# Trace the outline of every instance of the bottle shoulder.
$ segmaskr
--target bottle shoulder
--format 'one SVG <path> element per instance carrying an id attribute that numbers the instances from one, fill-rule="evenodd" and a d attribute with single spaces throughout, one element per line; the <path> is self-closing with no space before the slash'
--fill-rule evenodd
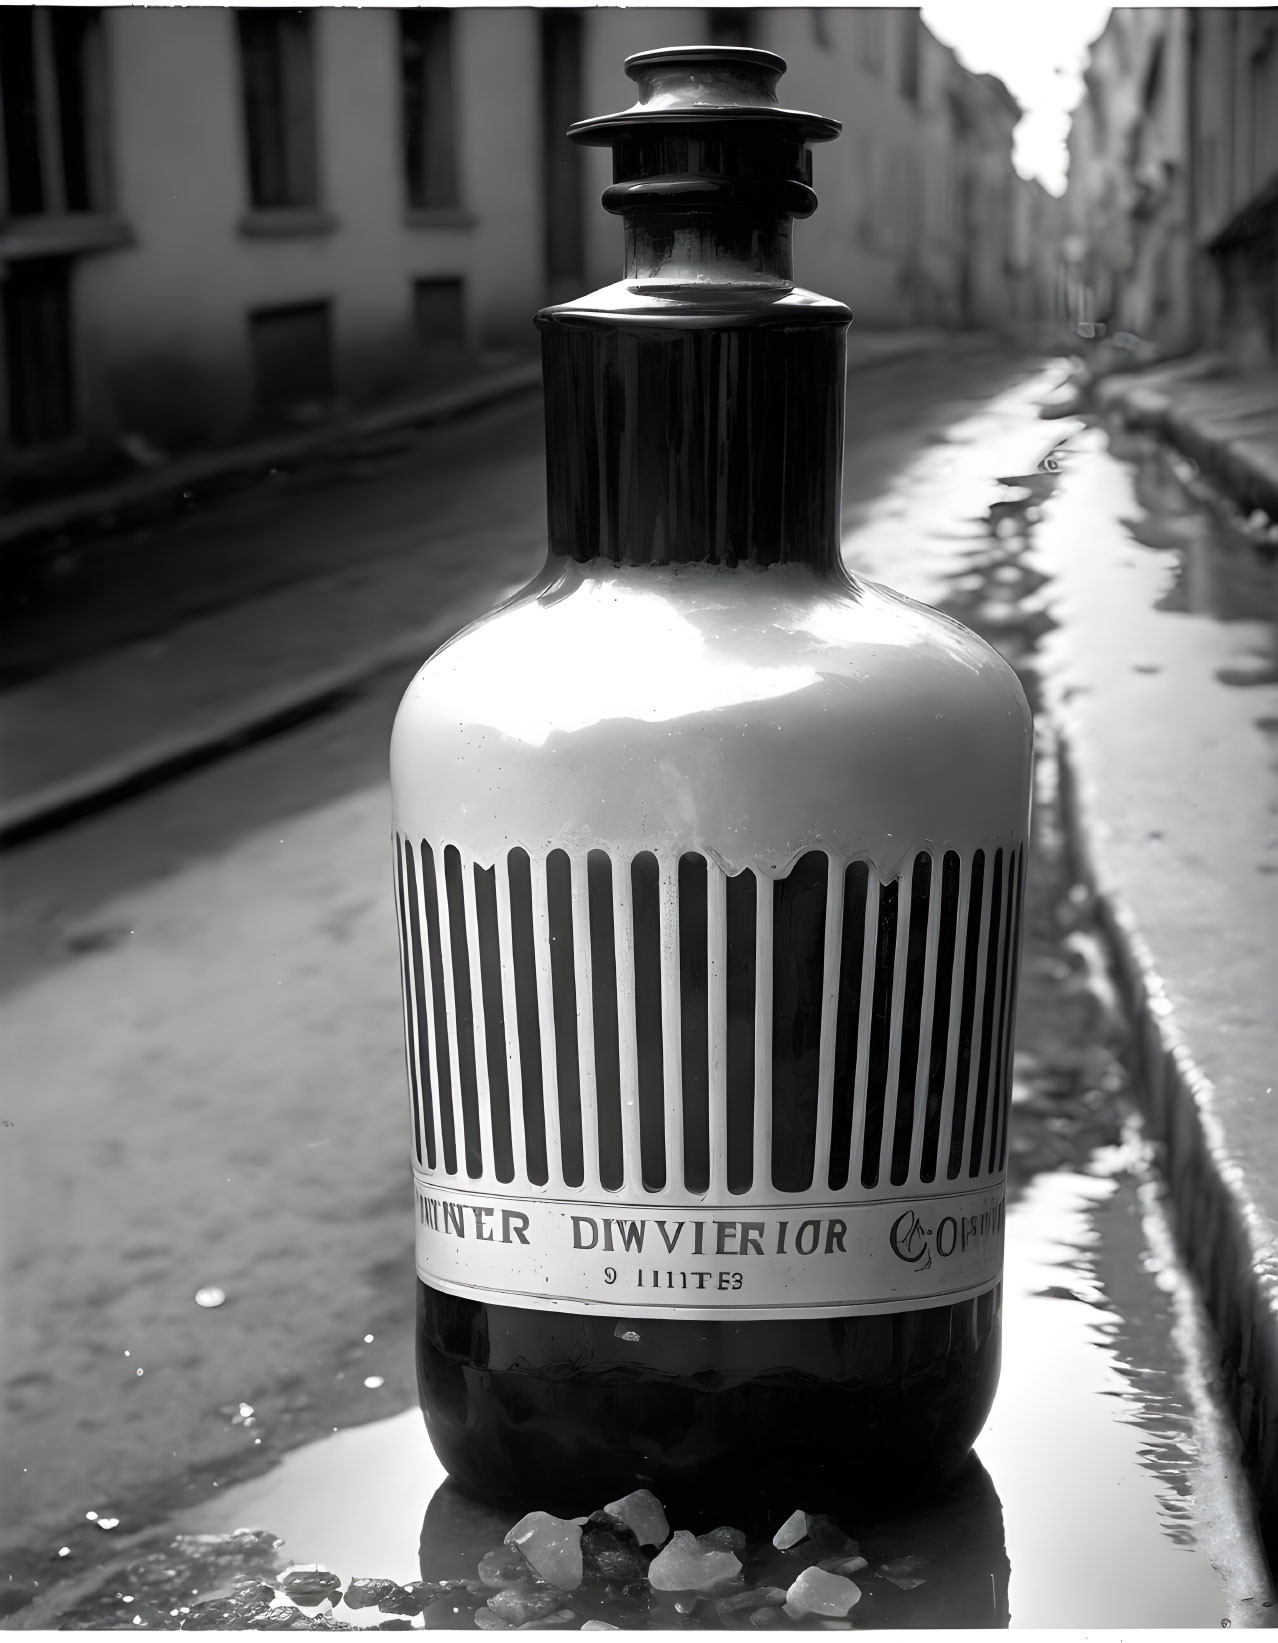
<path id="1" fill-rule="evenodd" d="M 726 862 L 784 862 L 819 840 L 832 849 L 884 857 L 924 838 L 977 841 L 1022 831 L 1028 804 L 1032 723 L 1016 674 L 983 640 L 939 613 L 870 584 L 821 578 L 798 566 L 725 571 L 699 565 L 639 570 L 562 565 L 436 652 L 405 692 L 392 737 L 392 785 L 399 824 L 425 837 L 467 839 L 476 848 L 589 846 L 602 839 L 633 848 L 706 848 Z"/>
<path id="2" fill-rule="evenodd" d="M 954 619 L 881 586 L 858 579 L 820 577 L 801 566 L 719 568 L 697 565 L 635 568 L 564 563 L 552 569 L 503 606 L 463 630 L 424 665 L 405 694 L 402 714 L 454 724 L 485 724 L 496 734 L 537 745 L 611 722 L 622 735 L 624 726 L 711 719 L 736 724 L 774 703 L 786 716 L 812 711 L 853 721 L 876 715 L 878 732 L 928 711 L 1004 714 L 1010 708 L 1028 729 L 1028 708 L 1015 673 L 989 644 Z"/>

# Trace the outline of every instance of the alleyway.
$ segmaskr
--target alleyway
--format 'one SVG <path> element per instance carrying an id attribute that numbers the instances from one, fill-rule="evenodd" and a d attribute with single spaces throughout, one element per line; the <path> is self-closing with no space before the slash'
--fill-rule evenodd
<path id="1" fill-rule="evenodd" d="M 406 1409 L 413 1401 L 411 1221 L 399 998 L 387 857 L 386 746 L 392 714 L 411 668 L 396 663 L 324 714 L 6 855 L 0 1041 L 6 1084 L 0 1182 L 6 1217 L 4 1537 L 10 1608 L 102 1558 L 105 1535 L 127 1536 L 173 1508 L 204 1499 L 304 1441 Z M 416 624 L 446 633 L 538 568 L 543 531 L 540 435 L 535 403 L 524 401 L 432 433 L 402 435 L 121 540 L 89 545 L 51 581 L 32 581 L 6 650 L 15 699 L 49 668 L 111 667 L 137 643 L 181 655 L 187 635 L 173 621 L 222 623 L 190 648 L 193 713 L 255 669 L 277 682 Z M 1027 570 L 998 544 L 1025 520 L 988 509 L 989 480 L 1036 471 L 1059 435 L 1036 416 L 1051 370 L 992 345 L 879 367 L 851 378 L 845 502 L 850 561 L 971 621 L 1023 670 L 1032 693 L 1042 612 L 1019 603 Z M 1103 977 L 1096 919 L 1062 843 L 1050 740 L 1043 748 L 1018 1045 L 1020 1125 L 1013 1142 L 1013 1193 L 1044 1171 L 1084 1168 L 1098 1147 L 1119 1141 L 1131 1083 L 1130 1033 Z M 928 495 L 929 451 L 945 472 Z M 196 1292 L 213 1286 L 225 1300 L 200 1306 Z M 979 447 L 964 429 L 986 417 Z"/>

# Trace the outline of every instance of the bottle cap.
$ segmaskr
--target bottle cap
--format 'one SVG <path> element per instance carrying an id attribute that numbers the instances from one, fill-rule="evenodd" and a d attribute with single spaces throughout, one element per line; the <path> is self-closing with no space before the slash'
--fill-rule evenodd
<path id="1" fill-rule="evenodd" d="M 660 48 L 633 55 L 625 61 L 625 72 L 639 87 L 639 100 L 628 110 L 578 121 L 567 132 L 577 142 L 614 149 L 614 182 L 602 198 L 609 211 L 701 209 L 706 206 L 769 207 L 791 216 L 808 216 L 815 208 L 808 142 L 834 139 L 842 128 L 838 120 L 780 106 L 776 84 L 787 67 L 784 59 L 769 51 L 746 47 L 688 46 Z"/>

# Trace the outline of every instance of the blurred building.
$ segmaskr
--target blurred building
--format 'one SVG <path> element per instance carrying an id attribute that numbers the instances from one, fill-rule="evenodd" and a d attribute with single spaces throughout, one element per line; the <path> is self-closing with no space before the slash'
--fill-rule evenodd
<path id="1" fill-rule="evenodd" d="M 358 9 L 97 8 L 0 6 L 0 268 L 6 389 L 0 409 L 0 450 L 13 496 L 76 468 L 86 475 L 396 397 L 534 346 L 530 317 L 539 305 L 617 278 L 621 228 L 595 204 L 610 179 L 608 154 L 567 144 L 562 132 L 573 119 L 634 100 L 620 64 L 631 51 L 694 39 L 765 46 L 787 57 L 786 100 L 843 119 L 844 138 L 815 156 L 821 211 L 796 234 L 803 283 L 847 299 L 863 324 L 997 325 L 1031 311 L 1052 283 L 1033 264 L 1045 215 L 1011 169 L 1011 134 L 1020 110 L 998 80 L 967 73 L 909 9 Z"/>
<path id="2" fill-rule="evenodd" d="M 1204 344 L 1226 348 L 1244 363 L 1278 363 L 1278 8 L 1237 9 L 1205 8 L 1188 13 L 1190 49 L 1192 266 L 1197 296 L 1196 327 Z"/>
<path id="3" fill-rule="evenodd" d="M 1135 333 L 1171 353 L 1200 344 L 1227 347 L 1250 361 L 1278 358 L 1278 12 L 1275 8 L 1149 8 L 1115 8 L 1090 51 L 1083 99 L 1073 117 L 1066 208 L 1067 246 L 1073 267 L 1072 298 L 1076 318 Z"/>

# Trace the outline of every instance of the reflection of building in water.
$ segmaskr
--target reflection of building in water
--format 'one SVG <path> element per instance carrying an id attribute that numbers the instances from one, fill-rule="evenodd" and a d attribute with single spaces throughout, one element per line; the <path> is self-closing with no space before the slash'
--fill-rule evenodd
<path id="1" fill-rule="evenodd" d="M 634 100 L 620 63 L 629 52 L 695 38 L 774 48 L 789 60 L 785 99 L 841 117 L 846 137 L 816 160 L 820 213 L 797 232 L 804 283 L 850 301 L 863 324 L 993 324 L 1042 311 L 1052 294 L 1040 252 L 1051 240 L 1051 209 L 1012 173 L 1009 145 L 1019 110 L 999 81 L 967 73 L 910 10 L 817 9 L 269 9 L 0 7 L 0 264 L 7 391 L 0 406 L 0 449 L 10 470 L 31 475 L 97 462 L 120 446 L 145 463 L 160 451 L 240 438 L 257 428 L 306 422 L 451 378 L 499 350 L 533 348 L 530 314 L 541 304 L 616 278 L 620 225 L 598 208 L 608 157 L 565 142 L 571 120 Z"/>
<path id="2" fill-rule="evenodd" d="M 1115 8 L 1090 52 L 1085 94 L 1072 123 L 1067 208 L 1077 317 L 1136 332 L 1174 350 L 1198 343 L 1229 348 L 1245 363 L 1278 360 L 1278 8 Z"/>

